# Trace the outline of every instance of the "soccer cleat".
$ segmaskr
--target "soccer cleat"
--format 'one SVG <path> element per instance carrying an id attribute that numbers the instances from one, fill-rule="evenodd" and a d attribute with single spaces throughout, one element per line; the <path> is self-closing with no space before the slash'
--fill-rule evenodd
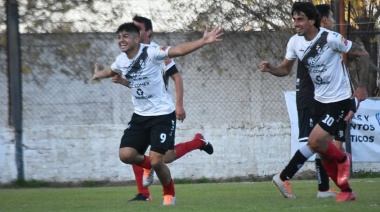
<path id="1" fill-rule="evenodd" d="M 152 199 L 151 195 L 147 196 L 144 195 L 140 193 L 138 193 L 135 197 L 129 200 L 128 202 L 137 201 L 151 201 Z"/>
<path id="2" fill-rule="evenodd" d="M 280 191 L 281 193 L 285 198 L 294 199 L 297 197 L 292 193 L 289 180 L 283 181 L 280 178 L 280 174 L 277 174 L 273 176 L 272 181 Z"/>
<path id="3" fill-rule="evenodd" d="M 317 198 L 327 198 L 334 197 L 334 198 L 338 196 L 339 194 L 340 193 L 332 189 L 330 189 L 326 191 L 318 191 L 317 196 Z"/>
<path id="4" fill-rule="evenodd" d="M 338 196 L 336 200 L 336 202 L 341 202 L 352 201 L 356 199 L 356 194 L 355 196 L 354 192 L 341 192 Z"/>
<path id="5" fill-rule="evenodd" d="M 350 177 L 350 172 L 352 156 L 348 153 L 345 153 L 346 155 L 347 156 L 345 161 L 341 163 L 338 163 L 338 170 L 337 183 L 338 185 L 342 185 L 347 183 Z"/>
<path id="6" fill-rule="evenodd" d="M 164 196 L 163 205 L 175 205 L 176 199 L 176 197 L 172 195 L 166 195 Z"/>
<path id="7" fill-rule="evenodd" d="M 197 133 L 194 138 L 193 140 L 200 140 L 202 143 L 203 144 L 201 148 L 200 149 L 201 151 L 205 151 L 206 153 L 210 155 L 214 152 L 212 144 L 210 142 L 206 142 L 206 140 L 205 140 L 203 135 L 199 133 Z"/>
<path id="8" fill-rule="evenodd" d="M 148 187 L 153 183 L 154 177 L 154 170 L 153 168 L 149 169 L 145 169 L 144 167 L 143 181 L 143 185 L 144 187 Z"/>

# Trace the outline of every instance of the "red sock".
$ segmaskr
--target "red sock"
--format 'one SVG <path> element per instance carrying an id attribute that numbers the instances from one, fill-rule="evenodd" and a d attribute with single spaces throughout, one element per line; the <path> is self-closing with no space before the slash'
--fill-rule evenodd
<path id="1" fill-rule="evenodd" d="M 189 152 L 190 152 L 196 149 L 200 149 L 202 147 L 203 143 L 202 141 L 198 139 L 194 139 L 194 140 L 182 143 L 175 145 L 174 149 L 176 152 L 176 158 L 174 159 L 178 159 L 180 158 Z"/>
<path id="2" fill-rule="evenodd" d="M 340 188 L 341 191 L 343 191 L 350 187 L 348 183 L 342 185 L 338 185 L 337 181 L 338 171 L 338 162 L 335 160 L 329 160 L 327 161 L 322 161 L 322 163 L 326 171 L 326 172 L 330 178 L 334 181 L 335 185 Z"/>
<path id="3" fill-rule="evenodd" d="M 342 161 L 344 159 L 345 155 L 343 151 L 338 148 L 330 141 L 328 141 L 327 144 L 328 145 L 327 148 L 323 154 L 328 158 L 332 160 Z"/>
<path id="4" fill-rule="evenodd" d="M 163 185 L 163 194 L 164 196 L 167 195 L 171 195 L 175 196 L 175 193 L 174 182 L 172 178 L 168 185 L 164 185 L 166 186 Z"/>
<path id="5" fill-rule="evenodd" d="M 136 185 L 139 193 L 143 194 L 145 196 L 150 196 L 150 192 L 148 188 L 143 186 L 143 172 L 144 174 L 143 168 L 134 164 L 132 166 L 136 181 Z"/>
<path id="6" fill-rule="evenodd" d="M 144 155 L 144 161 L 142 163 L 138 164 L 136 164 L 137 166 L 147 169 L 151 169 L 152 167 L 148 156 Z"/>

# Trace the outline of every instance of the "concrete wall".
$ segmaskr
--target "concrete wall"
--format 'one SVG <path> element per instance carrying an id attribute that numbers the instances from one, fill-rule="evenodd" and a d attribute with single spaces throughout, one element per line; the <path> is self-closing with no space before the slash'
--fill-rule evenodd
<path id="1" fill-rule="evenodd" d="M 133 109 L 130 100 L 129 90 L 108 80 L 91 83 L 93 64 L 98 61 L 101 65 L 111 64 L 118 52 L 115 34 L 70 34 L 22 35 L 23 105 L 23 146 L 25 179 L 55 182 L 108 181 L 115 182 L 134 180 L 131 167 L 120 162 L 118 158 L 119 142 Z M 258 72 L 258 62 L 263 59 L 278 61 L 283 57 L 288 35 L 283 34 L 281 40 L 278 34 L 271 32 L 270 36 L 266 34 L 248 33 L 226 33 L 223 43 L 206 47 L 188 56 L 175 60 L 185 82 L 185 107 L 188 117 L 184 122 L 177 125 L 176 143 L 191 140 L 195 133 L 201 133 L 214 145 L 215 153 L 211 156 L 198 150 L 192 152 L 170 165 L 174 178 L 208 178 L 225 179 L 237 177 L 263 177 L 272 175 L 284 168 L 290 158 L 290 125 L 283 94 L 283 90 L 293 90 L 295 80 L 293 72 L 289 77 L 278 78 Z M 17 178 L 15 159 L 15 145 L 13 129 L 8 126 L 8 93 L 4 45 L 0 47 L 0 183 L 8 183 Z M 157 43 L 172 45 L 200 37 L 199 33 L 154 34 Z M 380 171 L 379 163 L 371 164 L 354 164 L 354 171 Z M 308 163 L 302 170 L 313 170 L 313 163 Z"/>
<path id="2" fill-rule="evenodd" d="M 104 181 L 116 182 L 134 179 L 131 167 L 120 162 L 118 158 L 118 151 L 119 141 L 125 126 L 121 125 L 105 125 L 77 126 L 49 126 L 24 129 L 24 155 L 25 175 L 28 180 L 39 180 L 57 182 Z M 192 152 L 170 165 L 173 177 L 197 179 L 202 177 L 227 179 L 239 176 L 264 176 L 274 174 L 283 167 L 285 160 L 281 163 L 281 158 L 289 158 L 289 151 L 281 151 L 289 148 L 289 128 L 288 124 L 279 123 L 257 124 L 236 123 L 232 124 L 207 124 L 195 127 L 188 124 L 178 124 L 177 142 L 191 140 L 195 133 L 200 132 L 214 145 L 215 153 L 211 156 L 198 150 Z M 14 143 L 10 141 L 2 144 L 0 149 L 5 155 L 6 163 L 1 163 L 1 176 L 2 182 L 6 182 L 17 177 L 14 162 Z M 13 133 L 8 132 L 8 137 Z"/>
<path id="3" fill-rule="evenodd" d="M 125 126 L 121 125 L 81 125 L 65 126 L 54 125 L 41 127 L 29 128 L 24 129 L 24 156 L 25 176 L 27 180 L 35 180 L 51 182 L 74 183 L 85 181 L 101 181 L 118 182 L 129 181 L 134 179 L 131 167 L 119 161 L 118 156 L 119 141 Z M 169 165 L 174 178 L 178 179 L 182 178 L 195 179 L 205 178 L 226 180 L 237 177 L 247 178 L 251 179 L 273 175 L 283 169 L 291 157 L 290 152 L 290 127 L 288 123 L 236 123 L 226 124 L 178 124 L 177 133 L 177 142 L 181 142 L 191 140 L 194 134 L 199 132 L 204 134 L 205 138 L 213 144 L 215 152 L 211 156 L 199 150 L 195 150 Z M 14 144 L 11 130 L 3 128 L 0 134 L 1 141 L 0 146 L 1 159 L 0 164 L 1 172 L 0 177 L 1 183 L 7 183 L 17 178 Z M 373 172 L 379 172 L 380 168 L 379 163 L 354 163 L 353 168 L 354 172 L 362 171 Z M 313 162 L 308 162 L 301 171 L 314 171 Z"/>

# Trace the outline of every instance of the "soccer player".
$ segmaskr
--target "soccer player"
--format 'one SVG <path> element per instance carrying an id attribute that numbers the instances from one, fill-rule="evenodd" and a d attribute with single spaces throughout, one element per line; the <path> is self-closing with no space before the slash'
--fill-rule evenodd
<path id="1" fill-rule="evenodd" d="M 297 69 L 296 100 L 298 116 L 299 134 L 299 142 L 307 142 L 310 133 L 312 129 L 312 124 L 311 117 L 313 105 L 314 87 L 306 68 L 302 63 L 298 63 Z M 283 171 L 274 176 L 272 180 L 286 198 L 296 198 L 294 194 L 292 193 L 290 185 L 290 180 L 296 173 L 313 154 L 308 149 L 307 144 L 296 151 L 296 152 Z M 329 178 L 322 164 L 319 154 L 316 154 L 315 162 L 318 184 L 317 198 L 336 197 L 336 191 L 330 189 L 329 182 Z M 329 5 L 325 4 L 315 5 L 320 15 L 320 23 L 321 27 L 332 30 L 335 24 L 332 12 Z M 334 144 L 338 147 L 343 150 L 342 144 L 345 140 L 345 133 L 347 125 L 346 122 L 342 122 L 339 127 L 339 129 L 335 134 Z M 356 110 L 355 100 L 351 100 L 351 110 L 345 118 L 346 121 L 351 119 Z"/>
<path id="2" fill-rule="evenodd" d="M 213 147 L 210 143 L 205 141 L 204 136 L 199 133 L 195 135 L 193 140 L 175 145 L 174 149 L 170 149 L 165 153 L 164 162 L 166 163 L 170 163 L 180 158 L 186 154 L 196 149 L 199 149 L 204 151 L 210 155 L 213 154 Z M 165 71 L 163 74 L 164 81 L 168 83 L 168 77 L 171 77 L 175 83 L 176 95 L 176 107 L 175 111 L 177 120 L 183 121 L 186 117 L 186 114 L 183 105 L 183 81 L 173 60 L 171 59 L 165 61 Z M 135 176 L 138 193 L 135 197 L 128 201 L 150 201 L 152 198 L 148 186 L 152 184 L 154 179 L 154 169 L 143 169 L 143 168 L 132 163 L 132 168 Z M 152 21 L 148 18 L 136 15 L 133 19 L 134 24 L 140 29 L 140 42 L 146 44 L 157 46 L 159 45 L 151 41 L 153 30 Z M 128 81 L 124 78 L 123 78 L 118 74 L 112 78 L 113 82 L 128 86 Z"/>
<path id="3" fill-rule="evenodd" d="M 174 47 L 166 46 L 158 46 L 140 44 L 140 30 L 133 22 L 120 25 L 117 31 L 119 48 L 122 52 L 110 67 L 106 67 L 100 71 L 97 63 L 95 66 L 93 80 L 111 77 L 121 73 L 128 79 L 128 85 L 132 90 L 132 99 L 134 106 L 134 112 L 121 140 L 119 152 L 119 157 L 121 161 L 127 164 L 135 164 L 147 169 L 154 169 L 163 187 L 163 194 L 164 198 L 163 205 L 174 205 L 176 199 L 175 194 L 174 183 L 171 177 L 170 170 L 164 162 L 164 155 L 168 149 L 172 149 L 174 145 L 176 121 L 175 107 L 168 91 L 165 86 L 161 71 L 167 59 L 186 55 L 197 50 L 206 45 L 222 41 L 221 37 L 223 33 L 220 27 L 210 30 L 207 27 L 202 38 L 195 41 L 183 43 Z M 144 155 L 144 151 L 150 146 L 149 157 Z"/>
<path id="4" fill-rule="evenodd" d="M 356 98 L 359 102 L 364 100 L 366 97 L 365 85 L 366 81 L 366 74 L 359 74 L 363 79 L 358 88 L 352 93 L 350 80 L 344 63 L 342 54 L 346 53 L 361 60 L 360 66 L 360 71 L 368 71 L 369 61 L 369 57 L 368 52 L 353 42 L 346 39 L 338 33 L 320 27 L 319 15 L 317 10 L 313 4 L 309 2 L 295 2 L 292 8 L 293 24 L 297 34 L 292 37 L 288 43 L 285 58 L 279 66 L 273 66 L 267 61 L 260 62 L 260 70 L 263 72 L 268 72 L 276 76 L 284 76 L 290 73 L 292 67 L 296 59 L 306 67 L 314 85 L 314 94 L 312 120 L 313 125 L 313 129 L 310 134 L 307 145 L 304 151 L 310 155 L 318 152 L 323 161 L 323 165 L 328 175 L 338 186 L 342 191 L 337 198 L 337 202 L 355 200 L 356 196 L 350 187 L 348 183 L 350 172 L 351 156 L 334 145 L 329 139 L 331 135 L 334 135 L 350 110 L 351 102 L 350 98 Z"/>

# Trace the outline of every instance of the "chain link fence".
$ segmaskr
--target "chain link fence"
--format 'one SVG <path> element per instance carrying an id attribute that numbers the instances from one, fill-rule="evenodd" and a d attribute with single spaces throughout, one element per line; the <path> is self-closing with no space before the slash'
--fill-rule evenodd
<path id="1" fill-rule="evenodd" d="M 127 124 L 133 109 L 129 88 L 113 83 L 110 78 L 91 83 L 94 62 L 98 62 L 102 66 L 107 66 L 111 64 L 119 53 L 116 34 L 112 33 L 59 34 L 27 34 L 21 35 L 22 61 L 22 79 L 23 123 L 24 127 L 44 125 L 80 125 L 103 124 Z M 293 33 L 286 31 L 281 32 L 265 31 L 259 32 L 226 32 L 222 42 L 207 46 L 189 55 L 174 59 L 183 78 L 185 90 L 184 103 L 188 122 L 195 123 L 258 122 L 289 122 L 283 91 L 295 89 L 295 70 L 287 77 L 278 78 L 266 73 L 261 73 L 258 67 L 260 61 L 267 60 L 274 64 L 279 64 L 284 56 L 287 42 Z M 7 74 L 5 42 L 1 42 L 0 48 L 1 70 L 1 84 L 0 95 L 1 99 L 0 112 L 3 121 L 7 120 L 8 112 Z M 155 33 L 153 40 L 161 45 L 174 45 L 201 37 L 202 33 L 195 32 Z M 371 51 L 371 58 L 378 58 L 378 52 Z M 175 100 L 175 92 L 171 83 L 171 92 Z M 373 79 L 377 79 L 376 70 Z M 5 41 L 2 36 L 0 40 Z"/>
<path id="2" fill-rule="evenodd" d="M 99 82 L 90 82 L 95 61 L 104 66 L 110 65 L 119 53 L 116 36 L 114 33 L 91 34 L 30 34 L 21 36 L 22 43 L 23 121 L 25 127 L 39 125 L 70 124 L 100 124 L 127 123 L 133 108 L 131 104 L 131 97 L 129 89 L 114 83 L 109 79 L 105 79 Z M 272 121 L 288 121 L 283 94 L 283 90 L 293 90 L 295 81 L 294 74 L 289 77 L 279 78 L 259 72 L 258 65 L 261 60 L 266 59 L 278 62 L 282 59 L 287 41 L 290 35 L 276 32 L 252 32 L 248 33 L 226 33 L 223 42 L 207 46 L 196 52 L 186 56 L 174 59 L 183 78 L 185 90 L 184 102 L 189 121 L 196 122 L 218 122 L 241 121 L 255 122 Z M 174 45 L 201 37 L 203 33 L 157 33 L 154 37 L 155 41 L 162 45 Z M 2 110 L 6 109 L 6 101 L 2 101 Z M 173 83 L 171 83 L 171 91 L 174 97 Z M 7 96 L 4 88 L 2 96 Z M 3 70 L 7 67 L 2 62 Z M 1 57 L 5 58 L 3 52 Z"/>

